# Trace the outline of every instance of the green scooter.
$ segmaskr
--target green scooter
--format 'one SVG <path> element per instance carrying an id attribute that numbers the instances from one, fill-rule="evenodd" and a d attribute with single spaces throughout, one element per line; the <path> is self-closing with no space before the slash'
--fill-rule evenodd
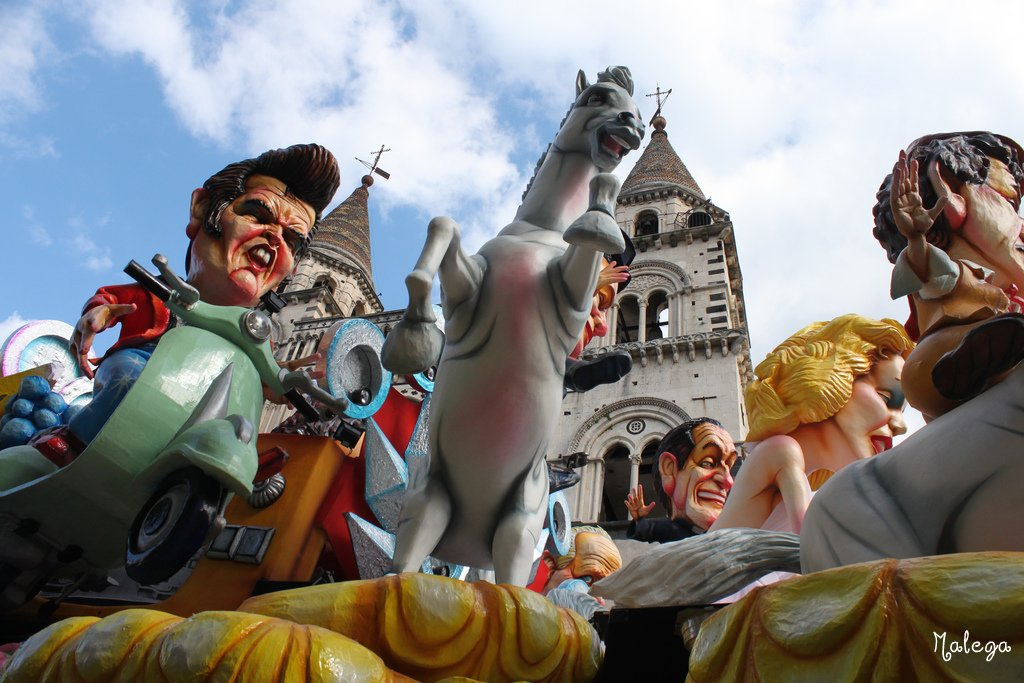
<path id="1" fill-rule="evenodd" d="M 157 278 L 133 260 L 124 271 L 164 302 L 181 323 L 164 334 L 135 384 L 92 442 L 68 465 L 59 469 L 30 445 L 0 450 L 0 611 L 26 603 L 52 578 L 70 579 L 68 590 L 102 584 L 108 570 L 123 565 L 129 577 L 143 585 L 157 584 L 173 575 L 224 526 L 223 512 L 231 495 L 249 496 L 257 469 L 256 431 L 264 401 L 263 386 L 286 398 L 314 419 L 318 415 L 300 391 L 340 414 L 349 405 L 346 397 L 335 397 L 317 386 L 305 371 L 283 371 L 274 359 L 269 342 L 272 329 L 269 317 L 260 310 L 210 305 L 199 300 L 198 292 L 172 272 L 162 254 L 152 258 L 162 277 Z"/>

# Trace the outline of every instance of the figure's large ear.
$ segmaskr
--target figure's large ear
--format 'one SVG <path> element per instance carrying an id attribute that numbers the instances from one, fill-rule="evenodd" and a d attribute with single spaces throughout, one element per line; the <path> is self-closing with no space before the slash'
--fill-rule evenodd
<path id="1" fill-rule="evenodd" d="M 196 188 L 192 194 L 190 208 L 190 218 L 186 230 L 186 234 L 189 240 L 194 240 L 202 228 L 209 210 L 210 202 L 209 193 L 203 188 Z"/>
<path id="2" fill-rule="evenodd" d="M 675 485 L 675 478 L 678 468 L 678 464 L 675 455 L 667 451 L 660 454 L 658 461 L 658 471 L 661 478 L 662 488 L 670 498 Z"/>
<path id="3" fill-rule="evenodd" d="M 576 80 L 576 96 L 578 97 L 584 90 L 590 86 L 586 75 L 581 68 L 578 72 Z"/>
<path id="4" fill-rule="evenodd" d="M 927 176 L 939 198 L 946 197 L 947 201 L 943 214 L 951 229 L 957 230 L 962 227 L 966 219 L 966 200 L 962 195 L 952 190 L 946 176 L 951 174 L 942 166 L 940 161 L 936 160 L 927 168 Z"/>

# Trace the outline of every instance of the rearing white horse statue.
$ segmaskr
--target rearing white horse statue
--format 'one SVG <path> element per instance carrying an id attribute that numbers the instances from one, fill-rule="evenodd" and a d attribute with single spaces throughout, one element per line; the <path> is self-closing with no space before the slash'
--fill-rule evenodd
<path id="1" fill-rule="evenodd" d="M 559 416 L 565 361 L 581 334 L 590 310 L 603 253 L 620 253 L 626 246 L 613 214 L 620 181 L 610 173 L 628 151 L 639 148 L 645 129 L 632 98 L 633 82 L 627 67 L 608 67 L 591 86 L 581 70 L 577 76 L 575 102 L 541 161 L 514 220 L 471 257 L 461 249 L 458 224 L 444 216 L 429 223 L 427 241 L 413 271 L 406 280 L 410 301 L 402 319 L 388 335 L 382 354 L 385 367 L 400 374 L 422 371 L 440 359 L 430 410 L 430 463 L 427 472 L 413 472 L 397 533 L 394 571 L 417 571 L 427 555 L 476 568 L 494 568 L 497 582 L 526 585 L 547 507 L 548 485 L 545 455 Z M 440 273 L 445 334 L 437 329 L 430 299 L 433 274 Z"/>

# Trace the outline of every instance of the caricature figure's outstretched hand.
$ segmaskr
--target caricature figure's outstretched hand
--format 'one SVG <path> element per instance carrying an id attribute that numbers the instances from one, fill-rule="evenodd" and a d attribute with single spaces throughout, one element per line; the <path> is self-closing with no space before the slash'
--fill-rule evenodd
<path id="1" fill-rule="evenodd" d="M 635 488 L 631 489 L 625 501 L 626 506 L 633 520 L 638 521 L 642 518 L 647 516 L 655 505 L 654 501 L 645 505 L 644 499 L 642 483 Z"/>
<path id="2" fill-rule="evenodd" d="M 94 378 L 95 370 L 87 357 L 97 334 L 115 325 L 121 317 L 135 312 L 136 304 L 100 304 L 86 311 L 76 325 L 69 342 L 69 350 L 76 359 L 80 369 L 90 379 Z"/>
<path id="3" fill-rule="evenodd" d="M 911 242 L 920 241 L 931 228 L 950 200 L 950 190 L 944 182 L 940 182 L 936 188 L 939 197 L 931 209 L 924 209 L 919 187 L 919 163 L 915 158 L 908 165 L 906 151 L 901 151 L 893 170 L 893 178 L 890 197 L 890 205 L 894 220 L 900 233 Z"/>
<path id="4" fill-rule="evenodd" d="M 610 284 L 625 282 L 629 277 L 629 265 L 617 265 L 613 262 L 602 268 L 600 272 L 596 289 L 599 289 Z"/>
<path id="5" fill-rule="evenodd" d="M 278 361 L 278 366 L 287 370 L 291 371 L 318 365 L 322 359 L 322 354 L 318 352 L 299 358 L 288 360 Z M 306 370 L 312 379 L 321 379 L 325 376 L 324 372 L 316 369 Z"/>

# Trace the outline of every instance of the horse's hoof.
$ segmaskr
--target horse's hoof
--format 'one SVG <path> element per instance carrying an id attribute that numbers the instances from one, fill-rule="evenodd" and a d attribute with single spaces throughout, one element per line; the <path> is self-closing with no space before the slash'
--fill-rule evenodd
<path id="1" fill-rule="evenodd" d="M 381 350 L 381 362 L 386 369 L 394 373 L 402 375 L 422 372 L 433 366 L 437 366 L 444 344 L 444 334 L 435 323 L 411 321 L 403 317 L 388 334 Z"/>
<path id="2" fill-rule="evenodd" d="M 605 212 L 597 210 L 589 210 L 570 225 L 563 235 L 563 239 L 569 244 L 607 254 L 619 254 L 625 250 L 625 242 L 619 227 L 613 218 Z"/>
<path id="3" fill-rule="evenodd" d="M 413 270 L 406 278 L 405 282 L 409 297 L 409 304 L 403 317 L 417 322 L 428 322 L 432 323 L 437 319 L 430 301 L 433 279 L 433 274 L 421 269 Z"/>

